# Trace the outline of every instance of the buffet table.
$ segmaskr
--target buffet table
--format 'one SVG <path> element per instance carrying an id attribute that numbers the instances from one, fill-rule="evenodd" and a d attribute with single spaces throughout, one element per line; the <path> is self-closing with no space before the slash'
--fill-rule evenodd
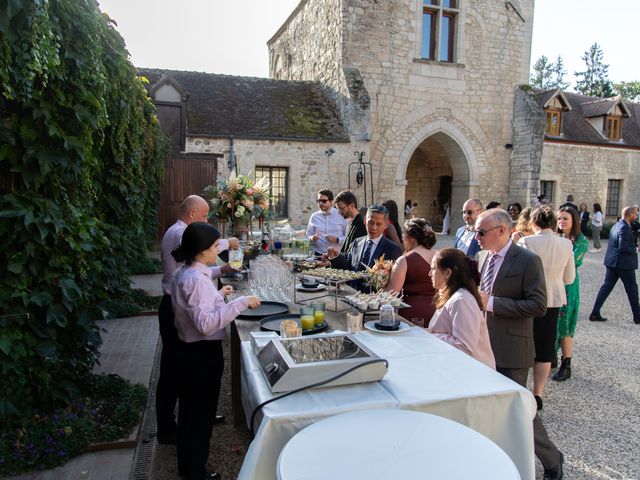
<path id="1" fill-rule="evenodd" d="M 415 327 L 401 333 L 389 334 L 366 331 L 357 334 L 359 340 L 378 355 L 389 361 L 389 371 L 381 382 L 322 388 L 300 392 L 265 406 L 256 418 L 256 435 L 246 456 L 238 478 L 267 480 L 276 479 L 276 463 L 281 452 L 289 440 L 305 427 L 325 418 L 346 412 L 373 409 L 394 409 L 411 410 L 435 414 L 458 422 L 489 438 L 505 451 L 517 467 L 522 479 L 533 480 L 535 476 L 532 420 L 536 413 L 535 401 L 529 391 L 419 328 Z M 242 402 L 248 425 L 252 410 L 262 402 L 273 397 L 248 342 L 243 341 L 240 350 Z M 239 340 L 246 338 L 246 332 L 257 327 L 240 321 L 234 327 Z M 330 326 L 340 330 L 345 330 L 343 314 L 328 315 Z M 324 456 L 324 446 L 318 444 L 317 453 Z M 366 432 L 357 432 L 366 437 Z"/>

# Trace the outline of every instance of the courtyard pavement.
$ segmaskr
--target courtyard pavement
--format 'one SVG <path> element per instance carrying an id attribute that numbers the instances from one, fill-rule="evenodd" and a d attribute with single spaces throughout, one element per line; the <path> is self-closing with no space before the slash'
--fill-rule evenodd
<path id="1" fill-rule="evenodd" d="M 602 315 L 610 319 L 603 323 L 588 321 L 589 312 L 604 276 L 603 256 L 607 246 L 604 242 L 602 253 L 587 253 L 579 272 L 581 283 L 581 304 L 580 317 L 574 342 L 573 377 L 564 383 L 548 380 L 542 417 L 551 438 L 565 455 L 565 480 L 615 479 L 632 480 L 640 479 L 640 356 L 637 349 L 640 344 L 640 326 L 633 323 L 630 308 L 622 285 L 618 284 L 603 307 Z M 101 324 L 110 331 L 104 338 L 101 371 L 113 371 L 136 381 L 149 381 L 158 338 L 156 317 L 151 316 L 108 321 Z M 83 455 L 54 470 L 15 477 L 19 479 L 58 480 L 84 479 L 101 480 L 127 479 L 132 465 L 133 448 Z M 160 275 L 136 279 L 136 286 L 151 290 L 159 288 Z M 156 465 L 154 470 L 166 473 L 151 478 L 178 478 L 166 475 L 167 471 L 175 471 L 174 465 Z M 438 235 L 436 249 L 452 245 L 452 237 Z M 537 479 L 542 477 L 539 467 Z"/>

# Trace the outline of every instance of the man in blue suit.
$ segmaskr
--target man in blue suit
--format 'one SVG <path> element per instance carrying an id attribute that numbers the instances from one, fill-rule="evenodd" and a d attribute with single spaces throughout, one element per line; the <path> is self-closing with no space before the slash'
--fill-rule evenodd
<path id="1" fill-rule="evenodd" d="M 338 249 L 332 248 L 328 248 L 328 258 L 334 268 L 346 269 L 354 271 L 360 271 L 365 270 L 365 266 L 372 266 L 375 260 L 384 255 L 385 260 L 395 260 L 402 255 L 402 250 L 398 245 L 388 239 L 383 235 L 388 223 L 388 213 L 385 207 L 377 205 L 373 205 L 368 208 L 366 218 L 366 225 L 367 235 L 355 239 L 346 253 L 340 253 Z M 360 290 L 366 290 L 361 281 L 352 285 Z"/>
<path id="2" fill-rule="evenodd" d="M 480 250 L 480 246 L 475 236 L 475 232 L 474 227 L 479 214 L 484 210 L 481 201 L 478 199 L 468 199 L 463 206 L 462 214 L 465 225 L 459 228 L 456 233 L 454 241 L 454 247 L 462 251 L 467 255 L 473 258 Z"/>
<path id="3" fill-rule="evenodd" d="M 638 209 L 634 207 L 625 207 L 622 212 L 622 219 L 611 227 L 604 263 L 606 270 L 604 282 L 597 295 L 589 320 L 594 321 L 606 321 L 607 319 L 601 316 L 600 310 L 618 280 L 622 280 L 633 314 L 633 322 L 640 325 L 640 308 L 635 271 L 638 267 L 637 249 L 630 224 L 638 220 Z"/>

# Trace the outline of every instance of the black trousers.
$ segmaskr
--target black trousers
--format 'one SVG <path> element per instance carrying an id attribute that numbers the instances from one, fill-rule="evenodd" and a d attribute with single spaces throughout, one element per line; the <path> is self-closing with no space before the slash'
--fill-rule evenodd
<path id="1" fill-rule="evenodd" d="M 206 467 L 209 451 L 209 446 L 214 422 L 216 414 L 224 365 L 222 342 L 217 340 L 188 343 L 179 341 L 178 352 L 180 374 L 178 385 L 179 407 L 177 441 L 177 451 L 178 473 L 190 480 L 202 480 L 206 475 Z"/>
<path id="2" fill-rule="evenodd" d="M 598 292 L 591 314 L 594 315 L 600 315 L 601 308 L 619 279 L 622 281 L 633 313 L 633 318 L 640 319 L 640 307 L 638 293 L 638 288 L 636 280 L 636 270 L 612 268 L 606 267 L 605 279 Z"/>
<path id="3" fill-rule="evenodd" d="M 534 439 L 534 448 L 535 454 L 541 462 L 545 469 L 550 469 L 560 464 L 561 460 L 561 456 L 560 452 L 550 439 L 539 415 L 537 412 L 533 421 Z M 497 371 L 508 378 L 526 388 L 528 373 L 529 369 L 502 368 L 498 367 Z"/>
<path id="4" fill-rule="evenodd" d="M 162 350 L 160 364 L 160 372 L 157 384 L 156 399 L 157 437 L 166 438 L 175 435 L 177 430 L 175 415 L 175 409 L 178 397 L 178 370 L 177 351 L 179 339 L 174 322 L 174 315 L 171 302 L 171 296 L 164 294 L 161 300 L 158 313 L 160 336 L 162 340 Z"/>

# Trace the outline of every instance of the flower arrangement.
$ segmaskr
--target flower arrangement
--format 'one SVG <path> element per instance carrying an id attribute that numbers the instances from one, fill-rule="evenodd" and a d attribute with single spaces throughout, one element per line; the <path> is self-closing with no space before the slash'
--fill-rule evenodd
<path id="1" fill-rule="evenodd" d="M 393 260 L 385 260 L 383 255 L 374 261 L 373 267 L 367 267 L 367 273 L 369 274 L 369 278 L 367 282 L 374 290 L 379 291 L 385 287 L 389 280 L 394 262 Z"/>
<path id="2" fill-rule="evenodd" d="M 249 225 L 255 217 L 259 220 L 261 226 L 268 214 L 269 196 L 270 185 L 266 178 L 262 178 L 254 183 L 250 176 L 251 172 L 246 175 L 236 175 L 233 171 L 228 178 L 219 177 L 215 186 L 211 185 L 205 188 L 204 192 L 212 196 L 210 201 L 212 214 L 217 218 L 220 223 L 240 224 Z"/>

